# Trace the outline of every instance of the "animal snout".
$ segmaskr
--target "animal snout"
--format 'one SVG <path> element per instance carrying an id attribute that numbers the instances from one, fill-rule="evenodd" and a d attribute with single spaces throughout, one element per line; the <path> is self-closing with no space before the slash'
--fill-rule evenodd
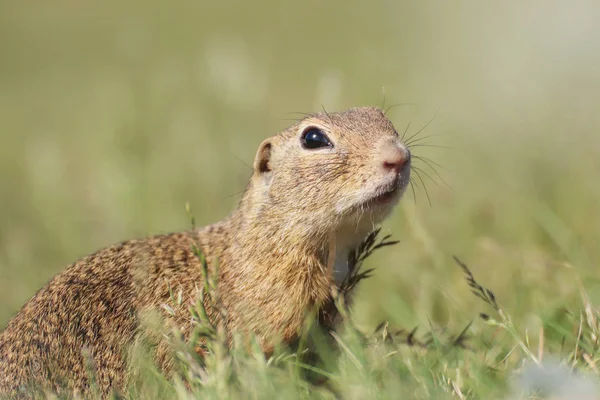
<path id="1" fill-rule="evenodd" d="M 383 165 L 386 170 L 393 170 L 399 172 L 402 168 L 408 164 L 411 158 L 410 152 L 407 148 L 394 144 L 392 144 L 387 146 L 383 149 L 381 154 L 383 162 Z"/>

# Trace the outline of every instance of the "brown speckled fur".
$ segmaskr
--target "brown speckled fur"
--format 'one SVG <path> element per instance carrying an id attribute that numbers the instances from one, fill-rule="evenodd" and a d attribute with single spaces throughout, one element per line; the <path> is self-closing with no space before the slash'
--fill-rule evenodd
<path id="1" fill-rule="evenodd" d="M 104 396 L 127 385 L 126 352 L 140 332 L 140 313 L 145 310 L 161 310 L 161 304 L 170 304 L 170 290 L 183 293 L 183 306 L 172 315 L 163 312 L 164 316 L 187 336 L 191 327 L 187 305 L 195 303 L 202 278 L 200 264 L 191 249 L 196 242 L 207 257 L 209 267 L 219 260 L 219 292 L 227 312 L 226 326 L 230 330 L 255 333 L 268 353 L 277 340 L 289 342 L 296 338 L 308 307 L 321 304 L 328 299 L 332 282 L 327 263 L 332 241 L 345 250 L 352 250 L 388 214 L 402 193 L 386 206 L 370 206 L 366 201 L 380 190 L 381 184 L 390 180 L 381 167 L 381 153 L 389 141 L 400 143 L 392 124 L 377 108 L 354 108 L 338 113 L 312 115 L 262 143 L 256 156 L 255 171 L 237 209 L 225 220 L 202 229 L 130 241 L 101 250 L 74 263 L 35 294 L 9 323 L 0 337 L 0 395 L 27 395 L 21 389 L 33 383 L 54 391 L 85 394 L 89 391 L 88 369 L 90 361 L 96 372 L 97 384 Z M 314 125 L 324 130 L 335 145 L 332 149 L 313 151 L 302 149 L 299 138 L 301 130 Z M 171 368 L 167 345 L 160 343 L 158 359 L 161 368 Z M 395 185 L 405 187 L 408 171 Z"/>

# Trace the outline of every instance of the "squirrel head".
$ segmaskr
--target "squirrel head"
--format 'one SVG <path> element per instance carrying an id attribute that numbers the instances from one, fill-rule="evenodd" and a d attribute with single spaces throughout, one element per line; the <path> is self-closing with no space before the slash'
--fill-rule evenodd
<path id="1" fill-rule="evenodd" d="M 310 115 L 278 134 L 263 141 L 260 145 L 255 157 L 252 177 L 240 207 L 251 225 L 265 227 L 272 226 L 297 236 L 320 238 L 342 231 L 361 239 L 388 216 L 404 192 L 409 182 L 411 157 L 410 152 L 400 139 L 393 125 L 380 109 L 372 107 L 358 107 L 335 113 L 321 113 Z"/>
<path id="2" fill-rule="evenodd" d="M 372 107 L 359 107 L 336 113 L 321 113 L 310 115 L 284 131 L 263 141 L 256 153 L 251 181 L 250 202 L 254 217 L 265 220 L 278 219 L 280 225 L 288 225 L 305 234 L 317 236 L 341 229 L 355 230 L 357 234 L 366 234 L 387 217 L 404 192 L 409 182 L 411 158 L 409 150 L 402 142 L 396 130 L 380 109 Z"/>

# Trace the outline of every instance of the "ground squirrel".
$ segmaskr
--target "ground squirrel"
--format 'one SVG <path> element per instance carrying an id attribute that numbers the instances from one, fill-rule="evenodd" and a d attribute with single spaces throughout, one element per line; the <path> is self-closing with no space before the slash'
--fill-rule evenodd
<path id="1" fill-rule="evenodd" d="M 187 305 L 195 303 L 203 279 L 199 261 L 191 249 L 196 242 L 210 266 L 218 262 L 219 293 L 227 316 L 223 322 L 229 330 L 254 333 L 267 353 L 278 339 L 288 343 L 295 339 L 302 324 L 306 308 L 324 303 L 331 294 L 331 286 L 341 283 L 348 271 L 348 255 L 391 211 L 409 184 L 410 152 L 380 108 L 362 107 L 335 113 L 321 113 L 310 115 L 260 144 L 253 166 L 253 174 L 238 206 L 229 217 L 213 225 L 184 232 L 125 242 L 99 251 L 74 263 L 35 294 L 9 323 L 0 337 L 0 395 L 28 395 L 22 391 L 31 384 L 66 393 L 86 393 L 89 387 L 86 359 L 81 353 L 85 349 L 96 370 L 96 383 L 105 396 L 127 384 L 126 350 L 139 333 L 141 310 L 156 309 L 169 302 L 171 291 L 182 292 L 185 307 L 163 315 L 167 321 L 178 326 L 185 336 L 190 332 L 190 317 Z M 158 346 L 158 364 L 167 367 L 169 362 L 165 349 Z M 213 311 L 209 318 L 218 319 Z"/>

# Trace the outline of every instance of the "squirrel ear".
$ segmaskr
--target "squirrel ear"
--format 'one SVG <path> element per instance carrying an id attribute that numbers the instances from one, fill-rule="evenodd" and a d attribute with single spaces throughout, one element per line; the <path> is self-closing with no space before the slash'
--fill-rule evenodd
<path id="1" fill-rule="evenodd" d="M 272 145 L 268 138 L 267 140 L 263 141 L 260 146 L 255 157 L 254 168 L 255 172 L 262 175 L 263 174 L 271 171 L 271 165 L 270 165 Z"/>

